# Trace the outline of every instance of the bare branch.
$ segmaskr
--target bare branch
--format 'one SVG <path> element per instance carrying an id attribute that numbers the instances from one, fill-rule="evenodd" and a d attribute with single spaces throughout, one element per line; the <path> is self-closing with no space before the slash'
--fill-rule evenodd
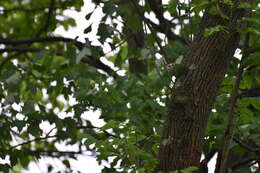
<path id="1" fill-rule="evenodd" d="M 76 43 L 76 46 L 80 49 L 82 49 L 84 45 L 84 44 L 78 41 L 76 41 L 74 39 L 62 37 L 40 37 L 32 39 L 24 40 L 10 40 L 3 38 L 0 37 L 0 44 L 11 45 L 16 46 L 14 45 L 30 44 L 38 42 L 38 43 L 55 42 L 71 42 L 75 41 Z"/>
<path id="2" fill-rule="evenodd" d="M 35 48 L 27 47 L 14 47 L 12 48 L 8 48 L 0 49 L 0 53 L 9 52 L 18 52 L 22 53 L 29 52 L 38 52 L 44 49 Z"/>
<path id="3" fill-rule="evenodd" d="M 44 140 L 52 138 L 56 138 L 57 136 L 58 135 L 48 136 L 48 135 L 44 137 L 40 137 L 30 140 L 24 142 L 10 147 L 10 149 L 12 149 L 16 148 L 20 146 L 29 144 L 33 142 Z"/>
<path id="4" fill-rule="evenodd" d="M 45 155 L 46 156 L 58 157 L 62 156 L 71 155 L 76 155 L 81 154 L 85 151 L 66 151 L 50 150 L 42 150 L 38 149 L 36 150 L 26 150 L 27 152 L 35 155 L 36 154 L 43 156 Z"/>

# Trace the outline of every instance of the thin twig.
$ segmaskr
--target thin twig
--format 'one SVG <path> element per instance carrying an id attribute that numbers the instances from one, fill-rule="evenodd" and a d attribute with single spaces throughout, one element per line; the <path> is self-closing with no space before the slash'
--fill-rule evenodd
<path id="1" fill-rule="evenodd" d="M 31 140 L 29 140 L 24 142 L 10 147 L 11 150 L 20 146 L 29 144 L 33 142 L 44 140 L 52 138 L 56 138 L 57 136 L 58 135 L 54 135 L 52 136 L 48 136 L 35 138 Z"/>
<path id="2" fill-rule="evenodd" d="M 51 156 L 56 157 L 54 156 L 58 157 L 56 156 L 70 155 L 81 154 L 85 151 L 65 151 L 49 150 L 42 150 L 39 149 L 35 150 L 25 150 L 28 152 L 33 154 L 37 154 Z"/>

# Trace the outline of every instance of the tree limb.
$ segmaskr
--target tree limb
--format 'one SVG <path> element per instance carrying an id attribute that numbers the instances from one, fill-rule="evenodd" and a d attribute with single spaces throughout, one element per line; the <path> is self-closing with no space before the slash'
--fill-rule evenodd
<path id="1" fill-rule="evenodd" d="M 260 47 L 255 47 L 253 48 L 249 48 L 249 50 L 247 50 L 251 53 L 249 54 L 254 53 L 256 53 L 254 52 L 260 51 Z"/>
<path id="2" fill-rule="evenodd" d="M 245 91 L 240 94 L 239 95 L 240 98 L 251 97 L 260 97 L 260 87 L 254 87 L 256 88 L 252 88 Z"/>
<path id="3" fill-rule="evenodd" d="M 0 44 L 16 46 L 19 45 L 36 43 L 40 43 L 55 42 L 66 42 L 64 43 L 70 42 L 74 42 L 76 46 L 79 50 L 82 50 L 84 46 L 84 43 L 81 42 L 70 38 L 60 37 L 40 37 L 32 39 L 24 40 L 11 40 L 5 39 L 0 37 Z M 101 60 L 91 56 L 89 56 L 87 57 L 82 59 L 82 62 L 87 63 L 92 66 L 96 68 L 104 71 L 115 78 L 117 77 L 117 75 L 115 71 L 107 65 L 102 62 Z"/>
<path id="4" fill-rule="evenodd" d="M 252 147 L 238 139 L 238 138 L 233 137 L 233 140 L 242 147 L 246 149 L 251 152 L 259 152 L 260 151 L 260 147 L 255 147 L 257 148 Z"/>
<path id="5" fill-rule="evenodd" d="M 230 150 L 230 146 L 235 132 L 236 120 L 237 119 L 235 111 L 235 107 L 237 102 L 238 96 L 239 86 L 243 75 L 244 69 L 242 64 L 244 59 L 248 56 L 248 49 L 250 37 L 249 33 L 247 33 L 247 34 L 244 45 L 244 53 L 241 59 L 240 64 L 234 85 L 233 90 L 231 94 L 230 101 L 230 107 L 228 115 L 229 115 L 228 124 L 225 131 L 222 148 L 219 154 L 217 160 L 215 173 L 225 173 L 227 168 L 226 165 Z"/>
<path id="6" fill-rule="evenodd" d="M 30 52 L 38 52 L 42 50 L 43 50 L 43 49 L 28 47 L 11 47 L 13 48 L 8 48 L 0 49 L 0 53 L 9 52 L 17 52 L 21 53 Z"/>
<path id="7" fill-rule="evenodd" d="M 81 154 L 85 151 L 66 151 L 50 150 L 42 150 L 38 149 L 36 150 L 26 150 L 28 153 L 42 155 L 56 157 L 64 156 L 65 154 L 65 156 L 68 155 L 72 155 Z"/>
<path id="8" fill-rule="evenodd" d="M 47 9 L 49 9 L 49 7 L 48 6 L 44 7 L 33 8 L 29 8 L 24 6 L 20 6 L 18 7 L 10 8 L 6 8 L 0 9 L 0 12 L 1 14 L 6 13 L 19 11 L 27 13 L 34 12 L 43 11 Z M 58 7 L 57 6 L 53 9 L 55 10 L 59 9 L 63 10 L 67 10 L 68 9 L 73 10 L 69 8 L 60 7 L 62 6 Z"/>
<path id="9" fill-rule="evenodd" d="M 201 164 L 208 164 L 208 163 L 217 152 L 217 151 L 218 150 L 214 149 L 210 151 L 201 162 Z"/>
<path id="10" fill-rule="evenodd" d="M 164 33 L 169 40 L 175 41 L 179 41 L 185 45 L 186 45 L 190 44 L 182 37 L 173 33 L 170 29 L 167 29 L 167 27 L 163 27 L 165 26 L 158 24 L 160 25 L 155 24 L 155 23 L 148 19 L 145 20 L 150 24 L 151 24 L 152 27 L 158 31 Z"/>
<path id="11" fill-rule="evenodd" d="M 206 156 L 205 154 L 205 158 L 200 162 L 200 165 L 199 170 L 204 173 L 208 173 L 208 166 L 207 166 L 209 162 L 217 152 L 217 151 L 218 150 L 215 149 L 211 150 Z"/>
<path id="12" fill-rule="evenodd" d="M 76 45 L 79 49 L 82 49 L 84 45 L 83 43 L 70 38 L 60 37 L 41 37 L 25 40 L 11 40 L 0 37 L 0 44 L 9 45 L 13 45 L 13 46 L 25 44 L 30 44 L 38 42 L 39 43 L 56 42 L 72 42 L 74 41 Z"/>
<path id="13" fill-rule="evenodd" d="M 48 10 L 48 15 L 47 13 L 46 21 L 44 25 L 37 33 L 35 37 L 39 37 L 42 33 L 42 32 L 46 31 L 46 33 L 48 29 L 50 24 L 51 24 L 52 13 L 53 13 L 55 5 L 55 0 L 51 0 Z"/>
<path id="14" fill-rule="evenodd" d="M 239 161 L 233 165 L 232 166 L 231 168 L 232 170 L 233 171 L 239 168 L 244 165 L 254 161 L 258 158 L 254 157 L 248 157 L 250 158 L 246 158 Z"/>
<path id="15" fill-rule="evenodd" d="M 160 24 L 164 24 L 166 21 L 166 20 L 163 16 L 163 11 L 161 7 L 162 3 L 161 0 L 148 0 L 148 2 L 151 8 L 154 12 L 160 23 Z"/>
<path id="16" fill-rule="evenodd" d="M 29 144 L 33 142 L 44 140 L 52 138 L 56 138 L 58 136 L 56 135 L 51 136 L 47 135 L 44 137 L 40 137 L 30 140 L 24 142 L 10 147 L 10 149 L 13 149 L 23 145 Z"/>
<path id="17" fill-rule="evenodd" d="M 79 126 L 76 128 L 81 129 L 101 129 L 98 127 L 96 127 L 92 125 L 87 125 L 89 126 Z M 116 138 L 120 138 L 120 137 L 110 133 L 105 130 L 100 130 L 108 136 L 115 137 Z"/>

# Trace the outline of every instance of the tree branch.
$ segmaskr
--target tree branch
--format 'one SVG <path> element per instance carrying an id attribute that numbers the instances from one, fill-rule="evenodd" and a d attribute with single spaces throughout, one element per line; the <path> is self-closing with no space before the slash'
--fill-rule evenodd
<path id="1" fill-rule="evenodd" d="M 8 48 L 0 49 L 0 53 L 9 52 L 17 52 L 21 53 L 30 52 L 38 52 L 44 49 L 35 48 L 27 47 L 11 47 L 13 48 Z"/>
<path id="2" fill-rule="evenodd" d="M 82 50 L 84 46 L 84 43 L 81 42 L 70 38 L 60 37 L 46 37 L 42 38 L 42 37 L 32 39 L 24 40 L 11 40 L 5 39 L 0 37 L 0 44 L 16 46 L 19 45 L 36 43 L 40 43 L 55 42 L 74 42 L 76 46 L 79 50 Z M 96 68 L 104 71 L 108 74 L 114 77 L 114 78 L 118 77 L 115 71 L 107 65 L 102 62 L 101 60 L 91 56 L 89 56 L 87 57 L 82 59 L 83 64 L 84 63 L 87 63 L 92 66 Z"/>
<path id="3" fill-rule="evenodd" d="M 35 150 L 27 150 L 27 152 L 28 152 L 35 155 L 35 154 L 48 156 L 57 157 L 63 156 L 66 155 L 72 155 L 81 154 L 85 151 L 65 151 L 49 150 L 42 150 L 39 149 Z"/>
<path id="4" fill-rule="evenodd" d="M 0 44 L 11 45 L 15 46 L 17 45 L 28 44 L 37 43 L 35 42 L 39 43 L 56 42 L 75 42 L 76 46 L 80 49 L 82 49 L 84 45 L 83 43 L 70 38 L 60 37 L 41 37 L 25 40 L 10 40 L 0 37 Z"/>
<path id="5" fill-rule="evenodd" d="M 165 26 L 158 24 L 160 25 L 155 24 L 155 23 L 148 19 L 146 19 L 147 23 L 148 21 L 150 25 L 151 24 L 152 27 L 158 31 L 164 33 L 167 37 L 170 40 L 175 41 L 179 41 L 185 45 L 186 45 L 190 44 L 182 37 L 173 33 L 171 30 L 166 27 L 163 27 Z"/>
<path id="6" fill-rule="evenodd" d="M 157 30 L 163 33 L 167 36 L 168 39 L 175 41 L 177 40 L 186 45 L 189 44 L 184 38 L 180 36 L 173 33 L 170 28 L 171 28 L 172 23 L 163 17 L 163 9 L 161 7 L 162 3 L 161 0 L 148 0 L 148 2 L 151 7 L 151 8 L 154 12 L 160 23 L 159 25 L 156 24 L 151 21 L 152 20 L 147 19 L 150 24 Z"/>
<path id="7" fill-rule="evenodd" d="M 160 24 L 164 24 L 166 21 L 166 20 L 163 16 L 163 11 L 161 7 L 162 3 L 161 0 L 148 0 L 148 2 L 151 8 L 154 12 L 160 23 Z"/>
<path id="8" fill-rule="evenodd" d="M 0 9 L 0 14 L 5 13 L 13 12 L 17 11 L 21 11 L 27 13 L 34 12 L 43 11 L 47 9 L 49 9 L 49 7 L 48 6 L 44 7 L 33 8 L 29 8 L 25 6 L 20 6 L 18 7 L 11 8 L 7 9 L 9 8 Z M 64 10 L 68 9 L 73 10 L 70 8 L 66 8 L 59 6 L 61 7 L 57 7 L 57 6 L 53 9 L 55 10 L 59 9 Z"/>
<path id="9" fill-rule="evenodd" d="M 239 161 L 233 165 L 232 166 L 231 168 L 232 170 L 233 171 L 244 165 L 254 161 L 258 158 L 255 157 L 248 157 L 250 158 L 246 158 Z"/>
<path id="10" fill-rule="evenodd" d="M 54 10 L 55 2 L 55 0 L 51 0 L 48 10 L 48 12 L 45 24 L 38 32 L 35 37 L 39 37 L 41 34 L 43 32 L 48 30 L 49 26 L 51 23 L 52 14 Z"/>
<path id="11" fill-rule="evenodd" d="M 83 129 L 101 129 L 98 127 L 96 127 L 92 125 L 87 125 L 89 126 L 79 126 L 76 128 Z M 100 130 L 108 136 L 115 137 L 116 138 L 120 138 L 120 137 L 110 133 L 105 130 Z"/>
<path id="12" fill-rule="evenodd" d="M 205 164 L 203 165 L 207 164 L 208 164 L 208 163 L 217 152 L 217 151 L 218 150 L 214 149 L 210 151 L 201 162 L 201 164 Z"/>
<path id="13" fill-rule="evenodd" d="M 225 131 L 222 148 L 218 156 L 217 162 L 216 164 L 216 168 L 215 172 L 218 173 L 225 173 L 227 168 L 226 169 L 226 164 L 229 154 L 230 150 L 230 146 L 235 132 L 236 119 L 237 119 L 235 111 L 235 109 L 238 97 L 239 86 L 242 79 L 243 73 L 244 71 L 243 64 L 242 64 L 244 59 L 249 55 L 248 49 L 250 37 L 249 33 L 248 32 L 244 43 L 244 53 L 241 59 L 237 74 L 232 93 L 231 92 L 230 103 L 230 107 L 228 115 L 229 115 L 228 124 Z"/>
<path id="14" fill-rule="evenodd" d="M 254 53 L 258 51 L 260 51 L 260 45 L 259 47 L 249 48 L 249 50 L 248 50 L 250 54 L 253 53 Z"/>
<path id="15" fill-rule="evenodd" d="M 207 166 L 209 162 L 216 153 L 217 151 L 218 150 L 215 149 L 211 150 L 206 156 L 205 154 L 205 158 L 200 162 L 200 165 L 199 170 L 204 173 L 208 173 L 208 166 Z"/>
<path id="16" fill-rule="evenodd" d="M 241 94 L 240 93 L 238 97 L 242 98 L 249 97 L 260 97 L 260 87 L 254 87 L 256 88 L 252 88 L 243 92 Z"/>
<path id="17" fill-rule="evenodd" d="M 48 8 L 48 7 L 33 8 L 32 9 L 23 7 L 14 7 L 16 8 L 4 9 L 0 9 L 0 13 L 4 13 L 18 11 L 23 11 L 27 13 L 27 12 L 31 12 L 42 11 Z"/>
<path id="18" fill-rule="evenodd" d="M 46 135 L 45 137 L 40 137 L 30 140 L 24 142 L 10 147 L 10 149 L 13 149 L 23 145 L 29 144 L 33 142 L 44 140 L 52 138 L 56 138 L 58 136 L 56 135 L 50 136 Z"/>
<path id="19" fill-rule="evenodd" d="M 246 149 L 251 152 L 259 152 L 260 151 L 260 147 L 255 147 L 257 148 L 252 147 L 238 139 L 238 138 L 233 137 L 233 140 L 242 147 Z"/>

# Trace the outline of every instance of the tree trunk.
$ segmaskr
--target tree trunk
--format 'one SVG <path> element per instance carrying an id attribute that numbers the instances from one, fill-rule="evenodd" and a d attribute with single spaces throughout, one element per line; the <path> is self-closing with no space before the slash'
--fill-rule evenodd
<path id="1" fill-rule="evenodd" d="M 219 15 L 212 15 L 206 12 L 203 17 L 200 25 L 199 32 L 195 36 L 195 38 L 191 45 L 190 49 L 184 59 L 182 65 L 183 71 L 186 73 L 176 79 L 180 86 L 174 88 L 172 92 L 171 101 L 168 107 L 168 117 L 165 123 L 160 149 L 159 158 L 160 162 L 157 170 L 166 172 L 183 169 L 191 166 L 195 166 L 199 167 L 199 164 L 201 155 L 202 141 L 210 112 L 216 96 L 217 91 L 223 79 L 228 67 L 230 60 L 238 46 L 240 36 L 236 29 L 244 26 L 238 23 L 237 21 L 247 14 L 247 10 L 243 9 L 230 10 L 227 5 L 219 4 L 222 14 L 229 16 L 229 19 L 224 19 Z M 203 34 L 206 28 L 217 26 L 218 24 L 226 27 L 227 31 L 220 31 L 208 37 L 204 37 Z"/>

